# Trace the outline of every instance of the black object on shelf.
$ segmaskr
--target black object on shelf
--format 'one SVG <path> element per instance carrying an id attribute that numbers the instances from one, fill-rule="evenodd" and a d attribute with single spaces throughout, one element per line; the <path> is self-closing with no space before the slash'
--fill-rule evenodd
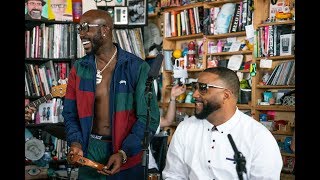
<path id="1" fill-rule="evenodd" d="M 42 130 L 47 132 L 53 136 L 57 137 L 59 139 L 66 140 L 65 127 L 64 123 L 62 122 L 58 123 L 49 123 L 33 124 L 28 124 L 27 123 L 26 128 L 38 128 L 42 129 Z"/>

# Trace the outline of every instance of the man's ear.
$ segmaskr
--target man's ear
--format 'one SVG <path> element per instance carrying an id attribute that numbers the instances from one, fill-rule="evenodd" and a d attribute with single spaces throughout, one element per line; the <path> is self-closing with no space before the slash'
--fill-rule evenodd
<path id="1" fill-rule="evenodd" d="M 231 91 L 226 89 L 224 91 L 224 99 L 227 99 L 232 97 Z"/>

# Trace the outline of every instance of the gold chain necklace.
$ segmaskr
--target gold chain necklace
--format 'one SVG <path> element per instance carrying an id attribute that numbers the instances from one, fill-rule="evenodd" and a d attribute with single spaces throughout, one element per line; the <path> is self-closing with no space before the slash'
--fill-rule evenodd
<path id="1" fill-rule="evenodd" d="M 96 70 L 97 68 L 96 77 L 96 84 L 100 84 L 102 80 L 102 76 L 101 74 L 111 62 L 114 58 L 117 53 L 117 48 L 116 48 L 114 53 L 112 57 L 110 59 L 108 63 L 104 66 L 102 70 L 99 70 L 97 66 L 96 58 L 95 57 Z"/>

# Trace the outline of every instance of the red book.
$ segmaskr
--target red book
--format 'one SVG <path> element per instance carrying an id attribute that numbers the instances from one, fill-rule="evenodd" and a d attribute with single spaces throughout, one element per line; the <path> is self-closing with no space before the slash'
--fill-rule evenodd
<path id="1" fill-rule="evenodd" d="M 192 9 L 188 9 L 189 13 L 190 26 L 191 34 L 196 34 L 196 30 L 195 27 L 196 29 L 195 24 L 195 18 L 193 9 L 191 8 Z"/>

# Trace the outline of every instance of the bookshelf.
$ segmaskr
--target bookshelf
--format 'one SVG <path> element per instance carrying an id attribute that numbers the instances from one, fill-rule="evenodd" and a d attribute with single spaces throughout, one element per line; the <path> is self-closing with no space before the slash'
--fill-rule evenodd
<path id="1" fill-rule="evenodd" d="M 227 33 L 214 33 L 206 30 L 210 24 L 205 26 L 203 21 L 210 13 L 210 9 L 216 9 L 220 8 L 227 3 L 241 4 L 242 0 L 221 0 L 223 1 L 203 2 L 197 2 L 189 4 L 172 6 L 174 5 L 161 5 L 161 12 L 164 32 L 163 45 L 163 51 L 173 51 L 177 49 L 184 50 L 185 45 L 192 41 L 196 43 L 202 52 L 196 57 L 197 67 L 187 69 L 188 77 L 196 79 L 198 74 L 209 66 L 208 61 L 213 58 L 217 58 L 223 61 L 228 59 L 234 55 L 243 55 L 242 64 L 252 61 L 252 49 L 244 49 L 240 48 L 236 51 L 230 52 L 226 49 L 219 52 L 211 52 L 208 46 L 211 41 L 216 45 L 219 40 L 224 41 L 230 40 L 231 41 L 244 41 L 246 37 L 246 33 L 243 26 L 239 26 L 235 32 L 227 31 Z M 165 64 L 162 73 L 162 98 L 159 104 L 164 114 L 167 109 L 170 96 L 170 92 L 174 81 L 172 69 L 166 69 Z M 193 103 L 180 103 L 176 102 L 177 112 L 177 116 L 181 115 L 193 115 L 195 107 Z M 198 17 L 200 25 L 196 25 L 200 30 L 193 33 L 191 31 L 191 25 L 187 23 L 183 25 L 183 15 L 186 15 L 186 11 L 189 15 L 193 11 L 195 25 Z M 172 14 L 175 18 L 180 15 L 181 27 L 179 27 L 179 22 L 174 24 L 178 24 L 176 28 L 178 32 L 176 36 L 165 31 L 175 31 L 173 27 L 168 28 L 171 24 L 166 17 L 172 18 Z M 252 109 L 252 104 L 250 100 L 249 102 L 242 104 L 238 104 L 239 109 L 250 113 Z M 170 141 L 178 122 L 175 122 L 174 126 L 163 128 L 166 130 L 170 129 L 171 134 L 168 139 L 168 144 Z M 246 76 L 250 75 L 249 69 L 241 69 L 236 71 Z M 187 26 L 190 26 L 190 33 L 182 33 L 184 29 L 184 25 L 187 30 Z M 191 85 L 187 83 L 187 89 L 186 94 L 192 90 Z M 234 10 L 237 11 L 237 5 Z M 181 28 L 180 34 L 178 28 Z M 189 19 L 189 23 L 193 20 Z M 164 63 L 167 62 L 165 58 Z M 209 14 L 206 15 L 205 11 Z"/>
<path id="2" fill-rule="evenodd" d="M 33 134 L 33 137 L 39 139 L 45 147 L 45 153 L 50 152 L 51 160 L 47 162 L 46 166 L 39 165 L 39 161 L 44 161 L 42 156 L 38 161 L 33 161 L 27 158 L 25 162 L 26 168 L 37 166 L 42 166 L 42 168 L 47 168 L 55 166 L 58 164 L 66 164 L 66 154 L 67 146 L 65 140 L 61 135 L 64 135 L 63 118 L 61 117 L 63 97 L 65 93 L 67 78 L 71 68 L 77 57 L 83 56 L 85 52 L 81 48 L 79 38 L 76 32 L 76 23 L 67 21 L 25 20 L 25 95 L 26 107 L 34 102 L 39 102 L 34 106 L 40 111 L 40 106 L 48 106 L 51 112 L 47 114 L 50 120 L 43 124 L 40 120 L 45 118 L 43 114 L 37 112 L 33 121 L 26 123 L 25 128 Z M 54 90 L 60 87 L 65 87 L 61 95 L 56 95 Z M 60 130 L 59 135 L 56 132 Z"/>
<path id="3" fill-rule="evenodd" d="M 254 3 L 255 10 L 253 26 L 256 31 L 256 36 L 257 40 L 255 44 L 253 55 L 253 62 L 257 64 L 256 68 L 257 72 L 255 77 L 253 77 L 252 86 L 252 100 L 253 118 L 260 122 L 260 117 L 267 113 L 267 120 L 275 124 L 275 126 L 271 131 L 279 145 L 284 165 L 280 179 L 283 180 L 290 180 L 295 179 L 294 171 L 295 157 L 294 152 L 286 152 L 290 150 L 285 148 L 285 138 L 293 138 L 295 119 L 295 110 L 294 101 L 288 104 L 282 102 L 278 103 L 270 105 L 267 104 L 263 105 L 259 102 L 264 101 L 264 92 L 272 92 L 273 98 L 277 98 L 277 94 L 283 92 L 288 92 L 296 90 L 295 89 L 294 77 L 291 82 L 284 80 L 281 83 L 281 74 L 285 77 L 291 76 L 285 71 L 281 71 L 278 76 L 277 81 L 271 85 L 270 83 L 261 83 L 262 78 L 265 74 L 273 71 L 278 65 L 296 61 L 295 60 L 294 50 L 292 54 L 281 55 L 275 51 L 277 43 L 281 45 L 279 41 L 279 31 L 275 32 L 281 27 L 287 27 L 280 30 L 280 34 L 294 34 L 295 24 L 294 18 L 284 20 L 278 19 L 272 22 L 267 21 L 268 17 L 270 21 L 270 0 L 264 1 L 255 0 Z M 262 29 L 266 29 L 266 27 L 270 28 L 274 38 L 273 45 L 267 47 L 264 52 L 270 52 L 266 57 L 260 53 L 262 48 L 261 44 L 265 45 L 268 43 L 263 43 L 259 37 L 261 34 Z M 265 68 L 261 64 L 265 62 L 265 59 L 271 60 L 271 67 Z M 295 63 L 292 63 L 292 66 L 286 66 L 286 68 L 281 68 L 289 71 L 293 71 L 294 74 Z M 287 123 L 284 125 L 279 125 L 275 122 L 283 121 Z M 259 9 L 264 9 L 264 11 L 259 11 Z M 294 93 L 289 96 L 291 96 L 294 97 Z M 270 32 L 269 28 L 267 32 Z"/>
<path id="4" fill-rule="evenodd" d="M 264 100 L 263 92 L 270 91 L 273 93 L 280 92 L 279 96 L 283 95 L 282 92 L 289 92 L 295 90 L 294 76 L 292 82 L 284 78 L 291 75 L 279 72 L 279 77 L 282 74 L 282 83 L 266 84 L 262 83 L 262 78 L 266 72 L 271 74 L 274 69 L 284 63 L 290 64 L 286 66 L 287 71 L 294 71 L 295 63 L 295 53 L 282 55 L 276 53 L 271 56 L 264 57 L 257 54 L 257 45 L 261 45 L 256 34 L 254 38 L 256 38 L 253 42 L 253 48 L 246 49 L 245 51 L 225 52 L 210 52 L 208 46 L 210 41 L 218 41 L 225 38 L 235 38 L 241 40 L 246 38 L 246 33 L 243 29 L 241 31 L 218 34 L 209 34 L 203 31 L 194 34 L 171 36 L 164 32 L 163 47 L 164 52 L 168 51 L 172 52 L 176 49 L 180 49 L 183 43 L 192 41 L 203 41 L 203 45 L 202 64 L 201 68 L 187 70 L 189 78 L 196 78 L 198 73 L 208 67 L 208 58 L 213 57 L 228 58 L 233 55 L 244 55 L 243 62 L 249 62 L 256 65 L 256 73 L 250 77 L 251 85 L 251 101 L 245 104 L 239 104 L 237 105 L 240 110 L 249 111 L 255 120 L 260 121 L 260 115 L 266 113 L 271 113 L 267 115 L 267 120 L 285 120 L 286 125 L 280 125 L 276 124 L 278 127 L 270 131 L 274 136 L 280 145 L 284 143 L 284 139 L 292 137 L 294 133 L 295 107 L 291 100 L 291 105 L 278 104 L 267 105 L 259 103 Z M 259 28 L 281 26 L 291 27 L 290 33 L 294 33 L 295 23 L 294 18 L 288 19 L 277 19 L 271 22 L 265 21 L 269 18 L 270 6 L 271 0 L 262 1 L 258 0 L 254 0 L 252 9 L 254 9 L 252 20 L 253 28 L 257 34 Z M 226 3 L 239 3 L 243 1 L 239 0 L 221 0 L 223 1 L 203 2 L 197 2 L 192 4 L 171 6 L 166 4 L 162 6 L 162 19 L 164 19 L 164 31 L 170 23 L 166 23 L 164 14 L 173 12 L 175 14 L 191 8 L 198 7 L 210 8 L 211 7 L 220 7 Z M 162 95 L 162 99 L 159 105 L 165 113 L 168 104 L 169 96 L 173 81 L 173 74 L 172 70 L 167 70 L 165 64 L 162 73 L 163 82 Z M 286 152 L 282 150 L 281 152 L 284 159 L 284 164 L 291 167 L 286 167 L 281 175 L 281 179 L 295 179 L 294 174 L 291 169 L 294 164 L 295 154 Z M 193 115 L 193 104 L 177 103 L 177 110 L 189 115 Z M 266 58 L 272 62 L 270 67 L 261 69 L 260 65 L 266 63 Z M 173 126 L 164 129 L 171 131 L 171 137 L 178 123 L 177 121 Z M 242 69 L 236 71 L 245 74 L 250 74 L 250 69 Z M 284 29 L 280 33 L 287 34 Z M 169 135 L 168 142 L 169 144 L 171 139 Z M 187 92 L 192 89 L 188 88 Z"/>

